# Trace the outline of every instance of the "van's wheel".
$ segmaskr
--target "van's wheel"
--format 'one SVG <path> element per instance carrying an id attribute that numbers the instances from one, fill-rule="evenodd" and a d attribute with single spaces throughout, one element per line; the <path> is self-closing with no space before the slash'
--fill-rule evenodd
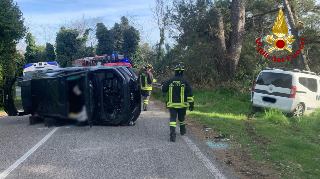
<path id="1" fill-rule="evenodd" d="M 252 111 L 254 112 L 258 112 L 262 110 L 260 107 L 252 106 Z"/>
<path id="2" fill-rule="evenodd" d="M 291 115 L 294 116 L 300 117 L 303 116 L 304 110 L 304 106 L 300 103 L 299 103 L 294 110 Z"/>

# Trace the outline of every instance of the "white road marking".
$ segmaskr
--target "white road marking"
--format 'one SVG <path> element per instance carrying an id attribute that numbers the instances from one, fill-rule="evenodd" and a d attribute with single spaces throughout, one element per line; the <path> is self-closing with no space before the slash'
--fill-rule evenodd
<path id="1" fill-rule="evenodd" d="M 33 147 L 19 159 L 12 165 L 10 167 L 0 174 L 0 179 L 3 179 L 7 177 L 10 173 L 11 172 L 16 168 L 25 160 L 33 153 L 44 143 L 48 140 L 48 138 L 52 136 L 58 129 L 60 127 L 56 127 L 49 133 Z"/>
<path id="2" fill-rule="evenodd" d="M 214 176 L 217 179 L 226 179 L 226 177 L 221 173 L 220 172 L 211 162 L 200 150 L 187 136 L 182 136 L 182 137 L 186 143 L 187 143 L 190 148 L 195 154 L 204 164 L 207 168 Z"/>

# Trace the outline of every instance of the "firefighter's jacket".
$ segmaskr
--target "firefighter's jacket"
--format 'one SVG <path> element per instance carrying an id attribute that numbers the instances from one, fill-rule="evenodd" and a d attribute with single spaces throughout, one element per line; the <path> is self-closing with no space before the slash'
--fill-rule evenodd
<path id="1" fill-rule="evenodd" d="M 141 90 L 152 90 L 152 83 L 154 80 L 153 74 L 147 70 L 146 69 L 142 69 L 139 73 L 139 77 L 140 85 Z"/>
<path id="2" fill-rule="evenodd" d="M 181 76 L 174 76 L 174 77 L 170 79 L 161 86 L 162 92 L 167 93 L 168 91 L 168 96 L 167 107 L 170 108 L 184 108 L 188 107 L 188 102 L 192 107 L 194 104 L 194 99 L 192 89 L 188 81 Z"/>

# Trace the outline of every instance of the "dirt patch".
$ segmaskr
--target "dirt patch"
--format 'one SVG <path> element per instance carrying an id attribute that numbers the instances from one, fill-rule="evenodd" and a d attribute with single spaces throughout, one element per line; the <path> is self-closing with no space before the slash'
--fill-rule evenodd
<path id="1" fill-rule="evenodd" d="M 271 169 L 270 169 L 265 165 L 255 160 L 251 159 L 251 154 L 248 148 L 242 146 L 235 141 L 234 141 L 232 136 L 230 136 L 231 141 L 227 143 L 232 144 L 232 148 L 226 149 L 211 149 L 217 157 L 227 165 L 231 169 L 241 178 L 246 179 L 273 179 L 278 178 Z M 186 123 L 187 129 L 197 136 L 200 140 L 206 144 L 208 138 L 214 141 L 214 136 L 220 135 L 220 132 L 213 129 L 215 128 L 209 129 L 207 133 L 204 126 L 201 122 L 191 120 L 186 117 Z M 152 97 L 150 99 L 154 102 L 153 103 L 161 109 L 168 112 L 168 110 L 163 102 L 156 100 Z M 269 143 L 271 142 L 265 139 L 260 140 L 260 137 L 256 136 L 253 140 L 262 143 Z M 254 134 L 252 126 L 246 125 L 248 134 Z"/>
<path id="2" fill-rule="evenodd" d="M 7 115 L 7 113 L 5 112 L 0 112 L 0 117 Z"/>

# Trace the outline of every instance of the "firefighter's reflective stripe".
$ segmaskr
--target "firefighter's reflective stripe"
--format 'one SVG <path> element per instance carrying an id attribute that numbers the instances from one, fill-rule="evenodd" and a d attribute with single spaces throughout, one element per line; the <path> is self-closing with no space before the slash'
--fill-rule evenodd
<path id="1" fill-rule="evenodd" d="M 194 102 L 194 96 L 190 97 L 187 97 L 187 102 Z"/>
<path id="2" fill-rule="evenodd" d="M 168 101 L 170 102 L 167 102 L 171 104 L 172 102 L 172 94 L 173 84 L 170 84 L 169 87 L 169 100 Z"/>
<path id="3" fill-rule="evenodd" d="M 145 104 L 148 104 L 148 100 L 143 100 L 144 105 Z"/>
<path id="4" fill-rule="evenodd" d="M 167 106 L 167 107 L 176 108 L 183 108 L 188 107 L 188 103 L 184 102 L 186 103 L 169 103 L 168 101 Z"/>
<path id="5" fill-rule="evenodd" d="M 184 103 L 184 93 L 185 87 L 183 86 L 182 85 L 180 94 L 181 98 L 181 103 Z"/>
<path id="6" fill-rule="evenodd" d="M 184 108 L 188 107 L 188 103 L 186 102 L 184 102 L 184 96 L 185 88 L 183 85 L 181 88 L 180 94 L 181 100 L 180 98 L 180 103 L 173 103 L 172 100 L 173 85 L 174 86 L 172 83 L 169 86 L 169 95 L 168 93 L 169 98 L 168 100 L 167 107 L 176 108 Z"/>
<path id="7" fill-rule="evenodd" d="M 170 122 L 170 127 L 176 127 L 176 122 Z"/>
<path id="8" fill-rule="evenodd" d="M 144 90 L 152 90 L 152 86 L 148 86 L 147 79 L 147 78 L 148 77 L 144 76 L 145 80 L 145 86 L 143 86 L 142 81 L 142 75 L 140 75 L 140 79 L 141 89 Z M 144 75 L 146 74 L 142 74 Z"/>
<path id="9" fill-rule="evenodd" d="M 180 125 L 185 125 L 186 123 L 184 120 L 183 122 L 179 122 Z"/>

